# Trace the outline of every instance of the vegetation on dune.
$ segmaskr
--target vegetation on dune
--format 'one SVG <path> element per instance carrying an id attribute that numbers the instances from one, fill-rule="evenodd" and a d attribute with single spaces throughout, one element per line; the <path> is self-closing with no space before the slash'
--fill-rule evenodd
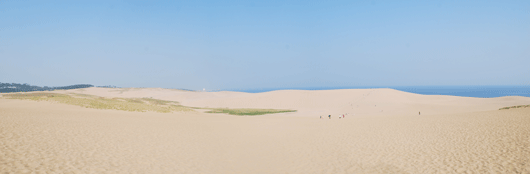
<path id="1" fill-rule="evenodd" d="M 259 115 L 279 113 L 290 112 L 296 112 L 296 110 L 266 109 L 256 109 L 242 108 L 238 109 L 220 108 L 199 108 L 182 106 L 178 102 L 154 99 L 150 98 L 108 98 L 84 94 L 74 94 L 76 93 L 65 94 L 42 92 L 33 92 L 31 93 L 19 93 L 3 94 L 2 97 L 9 99 L 16 99 L 40 101 L 49 101 L 91 108 L 98 109 L 110 109 L 127 111 L 140 112 L 152 111 L 153 112 L 167 113 L 177 111 L 195 111 L 192 109 L 205 109 L 210 110 L 205 113 L 226 113 L 232 115 Z"/>
<path id="2" fill-rule="evenodd" d="M 498 109 L 501 110 L 505 110 L 513 108 L 525 108 L 530 107 L 530 105 L 519 105 L 517 106 L 505 107 Z"/>
<path id="3" fill-rule="evenodd" d="M 178 102 L 168 101 L 155 99 L 149 98 L 142 98 L 142 100 L 148 102 L 152 104 L 159 105 L 175 104 L 178 104 Z"/>
<path id="4" fill-rule="evenodd" d="M 167 113 L 175 111 L 193 111 L 191 108 L 180 105 L 178 102 L 169 101 L 147 98 L 107 98 L 83 94 L 68 94 L 46 93 L 15 93 L 13 94 L 4 94 L 3 97 L 13 99 L 22 99 L 38 101 L 53 101 L 61 103 L 75 105 L 84 107 L 88 108 L 103 109 L 111 109 L 127 111 L 143 112 L 150 111 L 163 113 Z"/>
<path id="5" fill-rule="evenodd" d="M 43 86 L 45 87 L 34 86 L 27 84 L 7 83 L 0 83 L 0 93 L 8 93 L 17 92 L 36 91 L 46 91 L 61 90 L 76 89 L 80 89 L 84 88 L 93 87 L 93 85 L 87 84 L 82 84 L 74 85 L 59 87 L 53 87 Z"/>
<path id="6" fill-rule="evenodd" d="M 242 108 L 238 109 L 220 108 L 199 108 L 202 109 L 206 109 L 211 110 L 206 112 L 207 113 L 226 113 L 232 115 L 257 115 L 272 114 L 277 113 L 292 112 L 296 112 L 296 110 L 290 110 L 270 109 L 256 109 Z"/>

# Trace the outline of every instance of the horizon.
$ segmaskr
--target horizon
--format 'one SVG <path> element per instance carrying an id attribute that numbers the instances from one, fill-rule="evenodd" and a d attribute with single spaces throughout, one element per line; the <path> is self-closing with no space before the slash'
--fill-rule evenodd
<path id="1" fill-rule="evenodd" d="M 405 92 L 426 95 L 445 95 L 467 97 L 489 98 L 509 96 L 515 96 L 530 97 L 530 86 L 519 86 L 499 85 L 479 86 L 471 85 L 469 86 L 368 86 L 346 87 L 331 87 L 309 88 L 278 88 L 256 89 L 241 89 L 221 90 L 224 91 L 230 91 L 252 93 L 259 93 L 276 91 L 285 90 L 304 90 L 308 91 L 329 90 L 354 89 L 391 89 L 400 91 Z"/>
<path id="2" fill-rule="evenodd" d="M 6 87 L 5 84 L 11 84 L 9 83 L 0 83 L 0 93 L 38 91 L 45 91 L 61 89 L 71 89 L 92 87 L 105 88 L 142 88 L 147 89 L 151 88 L 172 89 L 201 92 L 220 92 L 224 91 L 233 92 L 256 93 L 261 93 L 277 91 L 292 90 L 314 91 L 325 90 L 359 89 L 391 89 L 411 93 L 426 95 L 443 95 L 467 97 L 489 98 L 509 96 L 515 96 L 530 97 L 530 86 L 526 85 L 525 86 L 503 85 L 491 85 L 485 86 L 485 85 L 453 86 L 444 85 L 438 86 L 354 86 L 344 87 L 346 86 L 338 87 L 309 87 L 287 88 L 265 88 L 243 89 L 213 89 L 194 90 L 182 88 L 145 87 L 120 87 L 111 85 L 101 86 L 86 84 L 78 84 L 66 86 L 58 86 L 46 87 L 32 86 L 26 83 L 22 84 L 15 84 L 18 85 L 27 85 L 33 88 L 31 89 L 23 89 L 13 90 L 11 86 Z M 6 88 L 10 88 L 10 90 L 1 90 Z"/>
<path id="3" fill-rule="evenodd" d="M 260 87 L 256 88 L 238 88 L 216 89 L 210 89 L 206 90 L 206 91 L 210 90 L 217 91 L 229 91 L 260 90 L 305 90 L 310 90 L 333 89 L 359 89 L 382 88 L 402 88 L 413 87 L 436 88 L 463 88 L 468 87 L 472 88 L 489 87 L 509 87 L 526 88 L 530 88 L 530 84 L 523 84 L 521 85 L 392 85 L 388 85 L 372 86 L 368 85 L 362 86 L 324 86 L 302 87 L 272 87 L 264 88 Z M 112 85 L 97 85 L 85 83 L 73 84 L 62 86 L 53 85 L 49 86 L 43 86 L 26 83 L 13 82 L 5 83 L 6 84 L 12 84 L 27 85 L 41 87 L 47 87 L 51 88 L 58 87 L 63 87 L 79 85 L 92 85 L 92 87 L 113 88 L 152 88 L 175 89 L 180 89 L 191 90 L 191 89 L 182 88 L 160 87 L 154 86 L 150 87 L 136 86 L 128 87 L 124 87 Z M 203 89 L 193 90 L 194 91 L 205 91 L 203 87 Z M 0 82 L 0 84 L 3 83 L 5 82 Z"/>
<path id="4" fill-rule="evenodd" d="M 230 89 L 311 88 L 357 86 L 530 86 L 530 48 L 530 1 L 494 2 L 471 1 L 431 2 L 358 1 L 315 2 L 283 1 L 227 1 L 223 2 L 209 1 L 180 2 L 164 1 L 113 2 L 101 1 L 75 2 L 56 1 L 52 3 L 36 1 L 0 1 L 0 81 L 14 83 L 27 83 L 40 86 L 65 86 L 75 84 L 113 85 L 123 87 L 154 87 L 198 90 L 207 89 Z"/>

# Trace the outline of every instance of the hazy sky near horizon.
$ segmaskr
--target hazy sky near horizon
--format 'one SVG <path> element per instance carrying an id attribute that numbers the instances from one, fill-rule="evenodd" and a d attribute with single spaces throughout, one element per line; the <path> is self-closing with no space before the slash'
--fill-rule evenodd
<path id="1" fill-rule="evenodd" d="M 111 85 L 123 87 L 153 87 L 199 89 L 234 89 L 363 86 L 472 85 L 530 85 L 530 1 L 366 1 L 146 1 L 28 1 L 0 0 L 0 82 L 28 83 L 33 85 L 59 86 L 76 84 Z"/>

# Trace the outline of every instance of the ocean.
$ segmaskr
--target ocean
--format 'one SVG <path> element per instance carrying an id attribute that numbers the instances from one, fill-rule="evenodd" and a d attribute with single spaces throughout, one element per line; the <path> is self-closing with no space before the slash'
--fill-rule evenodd
<path id="1" fill-rule="evenodd" d="M 394 86 L 396 87 L 388 86 L 378 86 L 374 87 L 322 87 L 300 88 L 276 88 L 254 89 L 248 89 L 228 90 L 233 91 L 253 93 L 257 93 L 273 91 L 278 90 L 321 90 L 344 89 L 364 89 L 385 88 L 389 88 L 412 93 L 428 95 L 447 95 L 469 97 L 489 98 L 507 96 L 519 96 L 530 97 L 530 86 Z"/>

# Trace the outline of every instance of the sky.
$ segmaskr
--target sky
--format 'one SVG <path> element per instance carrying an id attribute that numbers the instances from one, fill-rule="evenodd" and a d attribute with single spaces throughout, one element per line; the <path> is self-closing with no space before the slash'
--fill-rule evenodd
<path id="1" fill-rule="evenodd" d="M 467 85 L 530 85 L 530 1 L 525 0 L 517 1 L 380 1 L 376 0 L 344 1 L 116 1 L 52 1 L 0 0 L 0 83 L 25 83 L 42 86 L 63 86 L 75 84 L 111 85 L 122 87 L 151 87 L 218 90 L 233 89 L 329 87 L 346 86 L 424 86 Z"/>

